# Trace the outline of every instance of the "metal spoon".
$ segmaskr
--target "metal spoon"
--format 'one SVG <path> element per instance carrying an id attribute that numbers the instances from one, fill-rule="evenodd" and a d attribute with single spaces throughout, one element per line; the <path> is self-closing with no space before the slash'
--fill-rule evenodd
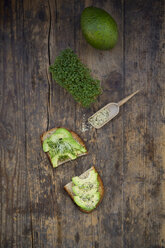
<path id="1" fill-rule="evenodd" d="M 134 96 L 136 94 L 141 90 L 137 90 L 137 91 L 128 96 L 117 103 L 110 103 L 105 106 L 98 111 L 90 117 L 89 116 L 88 121 L 94 128 L 98 129 L 102 127 L 116 116 L 119 112 L 119 107 L 121 106 Z"/>

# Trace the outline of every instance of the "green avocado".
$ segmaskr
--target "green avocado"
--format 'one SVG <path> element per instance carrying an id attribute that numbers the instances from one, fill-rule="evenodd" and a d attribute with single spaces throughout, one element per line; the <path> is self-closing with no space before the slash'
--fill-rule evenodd
<path id="1" fill-rule="evenodd" d="M 71 153 L 67 152 L 65 154 L 64 152 L 62 156 L 59 155 L 61 154 L 58 154 L 54 155 L 51 159 L 53 166 L 53 167 L 57 167 L 58 165 L 58 161 L 62 159 L 63 158 L 69 158 L 73 160 L 77 158 L 77 156 Z"/>
<path id="2" fill-rule="evenodd" d="M 51 161 L 53 165 L 53 167 L 57 167 L 58 166 L 58 162 L 59 156 L 58 154 L 56 155 L 55 156 L 51 158 Z"/>
<path id="3" fill-rule="evenodd" d="M 75 196 L 73 198 L 76 204 L 81 208 L 87 211 L 93 210 L 96 206 L 100 199 L 99 186 L 99 182 L 97 178 L 98 177 L 98 173 L 94 170 L 91 170 L 86 178 L 74 177 L 72 179 L 74 186 L 72 186 L 72 189 Z"/>
<path id="4" fill-rule="evenodd" d="M 68 138 L 72 138 L 72 135 L 71 134 L 67 129 L 63 128 L 58 128 L 50 137 L 49 139 L 53 142 L 55 142 L 59 140 L 59 139 Z"/>
<path id="5" fill-rule="evenodd" d="M 63 155 L 66 156 L 73 160 L 77 158 L 77 156 L 73 153 L 67 152 Z"/>
<path id="6" fill-rule="evenodd" d="M 50 150 L 49 145 L 51 148 L 51 144 L 52 146 L 54 142 L 55 143 L 59 140 L 65 138 L 72 138 L 72 135 L 71 134 L 67 129 L 63 128 L 58 128 L 51 136 L 44 140 L 43 144 L 43 148 L 44 152 L 48 152 Z"/>
<path id="7" fill-rule="evenodd" d="M 89 196 L 89 197 L 96 193 L 98 190 L 98 183 L 94 184 L 93 184 L 91 188 L 88 189 L 80 188 L 77 186 L 73 186 L 72 189 L 74 194 L 81 197 L 84 196 Z"/>
<path id="8" fill-rule="evenodd" d="M 49 141 L 52 141 L 54 143 L 58 141 L 61 137 L 61 135 L 56 135 L 58 134 L 54 133 L 49 137 Z"/>
<path id="9" fill-rule="evenodd" d="M 103 50 L 107 50 L 112 48 L 116 45 L 118 38 L 118 32 L 117 25 L 114 19 L 104 10 L 99 8 L 93 7 L 88 7 L 83 10 L 81 17 L 81 26 L 82 32 L 87 42 L 91 45 L 97 49 Z"/>
<path id="10" fill-rule="evenodd" d="M 78 154 L 82 154 L 82 153 L 86 152 L 86 149 L 82 146 L 73 138 L 71 133 L 66 129 L 62 128 L 60 128 L 56 130 L 51 136 L 44 140 L 43 144 L 43 148 L 44 152 L 49 152 L 49 153 L 53 166 L 56 167 L 58 166 L 58 162 L 59 160 L 70 159 L 76 159 Z"/>
<path id="11" fill-rule="evenodd" d="M 74 200 L 77 205 L 81 208 L 87 211 L 93 210 L 96 206 L 100 199 L 100 194 L 101 193 L 97 192 L 93 195 L 92 195 L 90 199 L 89 198 L 85 198 L 84 196 L 84 198 L 79 196 L 74 196 Z"/>
<path id="12" fill-rule="evenodd" d="M 47 138 L 45 141 L 44 139 L 43 146 L 43 150 L 44 152 L 48 152 L 50 149 L 50 148 L 47 142 L 48 140 Z"/>
<path id="13" fill-rule="evenodd" d="M 92 185 L 97 182 L 97 179 L 98 173 L 96 173 L 93 169 L 91 172 L 90 170 L 88 177 L 84 179 L 82 179 L 77 176 L 72 178 L 72 182 L 77 186 L 84 188 L 89 188 L 90 186 L 91 185 Z"/>
<path id="14" fill-rule="evenodd" d="M 77 150 L 81 152 L 81 153 L 85 153 L 87 151 L 85 147 L 81 145 L 73 138 L 64 138 L 63 141 L 64 142 L 68 143 L 72 148 Z"/>
<path id="15" fill-rule="evenodd" d="M 72 138 L 72 135 L 67 129 L 63 128 L 58 128 L 55 133 L 57 135 L 62 138 Z"/>

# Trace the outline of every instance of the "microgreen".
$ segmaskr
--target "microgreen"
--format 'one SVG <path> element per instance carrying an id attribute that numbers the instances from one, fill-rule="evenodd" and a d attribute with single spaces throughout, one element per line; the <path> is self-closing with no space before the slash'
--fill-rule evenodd
<path id="1" fill-rule="evenodd" d="M 95 102 L 97 96 L 101 94 L 102 91 L 100 85 L 100 81 L 92 78 L 90 71 L 80 60 L 76 54 L 70 49 L 66 49 L 61 52 L 59 56 L 56 57 L 54 64 L 49 67 L 49 69 L 52 74 L 53 79 L 61 86 L 67 90 L 73 97 L 76 101 L 80 103 L 84 107 L 89 107 L 91 103 Z"/>

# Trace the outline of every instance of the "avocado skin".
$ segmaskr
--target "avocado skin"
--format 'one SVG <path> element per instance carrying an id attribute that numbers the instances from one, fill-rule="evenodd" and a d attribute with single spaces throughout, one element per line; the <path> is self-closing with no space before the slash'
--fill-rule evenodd
<path id="1" fill-rule="evenodd" d="M 107 12 L 102 9 L 94 7 L 91 6 L 84 9 L 81 16 L 81 26 L 82 32 L 87 42 L 92 46 L 97 49 L 103 50 L 107 50 L 111 49 L 116 45 L 118 38 L 118 30 L 117 25 L 114 19 Z"/>

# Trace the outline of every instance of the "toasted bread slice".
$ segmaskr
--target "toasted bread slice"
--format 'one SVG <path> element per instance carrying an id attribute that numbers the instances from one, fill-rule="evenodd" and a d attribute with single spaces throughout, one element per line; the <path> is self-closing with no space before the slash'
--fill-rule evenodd
<path id="1" fill-rule="evenodd" d="M 101 202 L 103 198 L 104 194 L 104 188 L 102 180 L 97 171 L 93 165 L 92 167 L 79 176 L 82 180 L 83 179 L 88 177 L 90 171 L 93 170 L 96 172 L 98 173 L 98 177 L 97 180 L 98 178 L 99 183 L 99 187 L 100 199 L 96 206 L 97 207 Z M 69 195 L 74 202 L 74 194 L 72 188 L 74 185 L 72 181 L 70 182 L 64 186 L 64 188 Z M 78 206 L 79 208 L 82 212 L 88 213 L 92 212 L 95 208 L 89 211 L 87 211 L 81 208 L 76 204 L 77 208 Z"/>
<path id="2" fill-rule="evenodd" d="M 44 132 L 41 136 L 41 142 L 43 145 L 44 140 L 51 136 L 57 129 L 60 128 L 60 127 L 57 128 L 55 128 L 51 129 L 46 132 Z M 67 129 L 72 135 L 73 138 L 81 145 L 87 150 L 87 149 L 82 139 L 74 132 L 68 129 Z M 71 161 L 71 159 L 66 159 L 58 162 L 58 166 L 57 167 L 60 165 L 61 165 L 69 161 Z M 49 156 L 49 152 L 46 152 L 47 155 L 52 166 L 53 168 L 53 166 L 50 155 Z M 78 157 L 82 156 L 87 154 L 89 152 L 84 152 L 86 153 L 79 154 Z"/>

